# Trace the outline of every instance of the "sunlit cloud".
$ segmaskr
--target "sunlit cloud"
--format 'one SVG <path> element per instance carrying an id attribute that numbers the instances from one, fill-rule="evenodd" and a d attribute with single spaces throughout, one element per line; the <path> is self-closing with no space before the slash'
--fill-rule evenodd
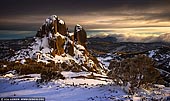
<path id="1" fill-rule="evenodd" d="M 118 42 L 141 42 L 145 43 L 152 42 L 170 42 L 170 33 L 163 33 L 159 34 L 155 33 L 145 34 L 134 34 L 132 33 L 128 34 L 122 33 L 106 32 L 98 32 L 100 33 L 91 34 L 88 36 L 89 38 L 92 37 L 114 37 L 116 38 Z"/>

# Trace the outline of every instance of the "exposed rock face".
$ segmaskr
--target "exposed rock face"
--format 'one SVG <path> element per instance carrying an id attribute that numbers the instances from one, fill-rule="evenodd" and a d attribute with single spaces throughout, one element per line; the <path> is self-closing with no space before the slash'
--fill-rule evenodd
<path id="1" fill-rule="evenodd" d="M 88 50 L 87 52 L 86 44 L 87 38 L 85 30 L 80 25 L 76 25 L 74 33 L 71 33 L 67 31 L 67 28 L 65 22 L 57 17 L 58 16 L 54 15 L 46 19 L 45 22 L 36 34 L 35 43 L 26 50 L 23 50 L 17 53 L 16 56 L 11 59 L 12 61 L 15 60 L 21 60 L 26 58 L 37 59 L 38 62 L 47 62 L 52 61 L 56 63 L 61 64 L 61 67 L 64 69 L 62 70 L 82 71 L 100 72 L 103 71 L 102 63 L 101 65 L 96 58 L 89 54 Z M 24 55 L 27 54 L 27 56 Z"/>
<path id="2" fill-rule="evenodd" d="M 41 28 L 40 27 L 39 31 L 37 31 L 36 37 L 38 37 L 42 38 L 46 36 L 48 37 L 48 41 L 51 48 L 53 48 L 52 54 L 53 56 L 58 55 L 60 55 L 64 53 L 64 49 L 65 39 L 66 38 L 62 37 L 67 35 L 67 30 L 65 22 L 59 18 L 55 15 L 54 15 L 50 17 L 45 20 L 45 24 L 43 24 Z"/>
<path id="3" fill-rule="evenodd" d="M 82 26 L 81 26 L 77 24 L 75 27 L 74 32 L 74 38 L 75 42 L 77 42 L 79 44 L 84 45 L 82 46 L 86 47 L 87 37 L 87 35 L 85 31 Z"/>
<path id="4" fill-rule="evenodd" d="M 59 33 L 65 36 L 67 35 L 67 30 L 65 22 L 61 20 L 59 20 L 57 24 L 58 30 Z"/>
<path id="5" fill-rule="evenodd" d="M 57 55 L 60 55 L 64 53 L 64 47 L 63 47 L 65 42 L 65 38 L 64 40 L 61 36 L 57 36 L 55 40 L 56 40 L 55 44 L 56 46 L 55 50 L 57 50 Z"/>
<path id="6" fill-rule="evenodd" d="M 72 56 L 74 56 L 74 44 L 70 42 L 68 42 L 66 46 L 66 50 L 65 48 L 66 53 L 67 53 Z"/>
<path id="7" fill-rule="evenodd" d="M 38 37 L 43 37 L 44 35 L 48 35 L 48 33 L 52 33 L 53 37 L 54 35 L 54 34 L 58 32 L 59 33 L 62 35 L 66 36 L 67 34 L 67 28 L 65 22 L 55 15 L 54 15 L 50 17 L 45 20 L 45 24 L 43 24 L 41 28 L 39 30 L 36 35 Z"/>

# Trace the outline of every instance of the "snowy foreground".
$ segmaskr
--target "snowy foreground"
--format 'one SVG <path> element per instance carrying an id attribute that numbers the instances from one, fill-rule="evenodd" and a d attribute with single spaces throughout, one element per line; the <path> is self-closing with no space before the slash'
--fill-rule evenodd
<path id="1" fill-rule="evenodd" d="M 170 96 L 170 88 L 159 86 L 159 90 L 151 91 L 140 90 L 139 94 L 132 95 L 128 95 L 125 91 L 126 87 L 121 87 L 113 84 L 111 80 L 107 79 L 106 76 L 97 74 L 94 73 L 93 75 L 100 78 L 91 79 L 85 78 L 91 75 L 91 73 L 83 72 L 79 73 L 67 72 L 62 72 L 62 74 L 67 78 L 64 80 L 55 80 L 50 82 L 46 84 L 38 84 L 36 81 L 41 78 L 39 74 L 33 74 L 21 76 L 11 75 L 13 74 L 7 74 L 3 76 L 1 76 L 0 81 L 0 97 L 45 97 L 45 101 L 117 101 L 121 100 L 126 101 L 134 100 L 135 101 L 139 101 L 142 99 L 149 101 L 154 98 L 155 99 L 160 99 L 169 100 L 167 96 Z"/>

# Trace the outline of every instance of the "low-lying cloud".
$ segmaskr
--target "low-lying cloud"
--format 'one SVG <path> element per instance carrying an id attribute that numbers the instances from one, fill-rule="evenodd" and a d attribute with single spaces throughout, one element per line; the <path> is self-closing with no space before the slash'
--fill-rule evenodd
<path id="1" fill-rule="evenodd" d="M 170 33 L 154 34 L 122 34 L 118 33 L 104 32 L 100 32 L 98 33 L 89 35 L 89 37 L 114 37 L 116 38 L 118 42 L 141 42 L 145 43 L 154 42 L 170 42 Z"/>

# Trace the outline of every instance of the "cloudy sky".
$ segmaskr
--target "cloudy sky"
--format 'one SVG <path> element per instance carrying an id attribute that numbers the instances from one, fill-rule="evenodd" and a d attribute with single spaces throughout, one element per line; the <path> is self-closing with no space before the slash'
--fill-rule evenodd
<path id="1" fill-rule="evenodd" d="M 66 0 L 10 0 L 0 0 L 0 30 L 4 30 L 27 31 L 36 31 L 42 24 L 47 17 L 54 14 L 58 16 L 65 21 L 70 30 L 73 29 L 74 25 L 78 23 L 84 26 L 85 30 L 110 30 L 117 33 L 129 33 L 145 35 L 146 34 L 153 34 L 155 35 L 163 33 L 170 33 L 170 0 Z"/>

